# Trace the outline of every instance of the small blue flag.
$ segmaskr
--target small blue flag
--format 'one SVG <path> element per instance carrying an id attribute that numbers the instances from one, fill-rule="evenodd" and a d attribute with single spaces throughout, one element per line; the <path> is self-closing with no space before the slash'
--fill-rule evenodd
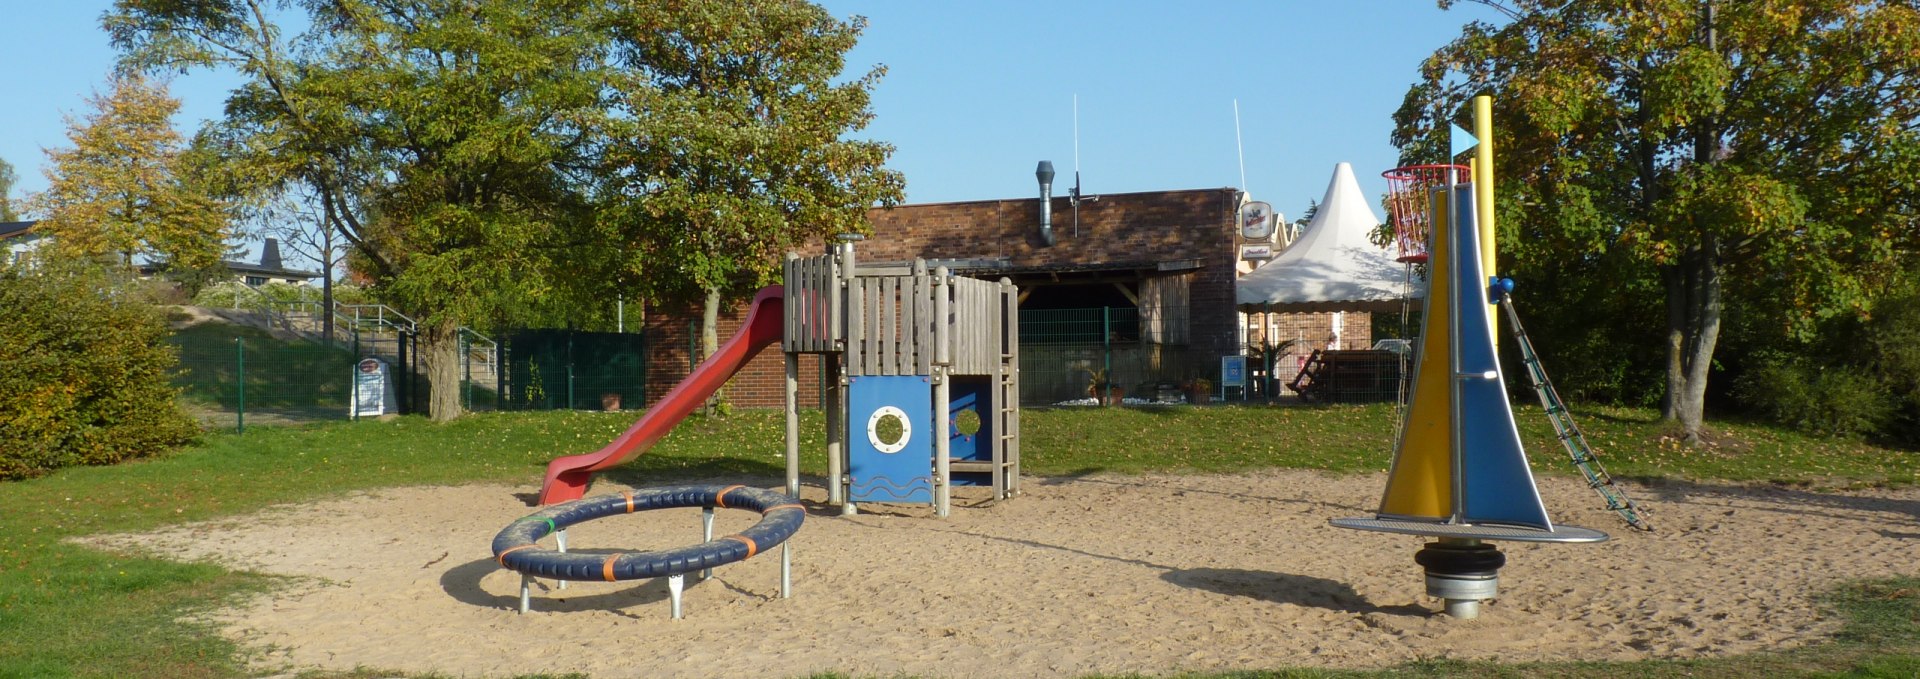
<path id="1" fill-rule="evenodd" d="M 1450 160 L 1472 149 L 1479 144 L 1479 140 L 1470 133 L 1455 124 L 1451 124 L 1451 149 Z"/>

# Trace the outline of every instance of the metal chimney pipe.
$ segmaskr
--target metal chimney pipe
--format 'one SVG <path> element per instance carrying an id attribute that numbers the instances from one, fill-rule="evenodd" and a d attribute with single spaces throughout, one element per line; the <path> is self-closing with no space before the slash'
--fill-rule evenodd
<path id="1" fill-rule="evenodd" d="M 1051 220 L 1051 190 L 1055 172 L 1050 161 L 1043 160 L 1039 162 L 1035 173 L 1040 185 L 1040 235 L 1045 245 L 1050 246 L 1055 243 Z"/>

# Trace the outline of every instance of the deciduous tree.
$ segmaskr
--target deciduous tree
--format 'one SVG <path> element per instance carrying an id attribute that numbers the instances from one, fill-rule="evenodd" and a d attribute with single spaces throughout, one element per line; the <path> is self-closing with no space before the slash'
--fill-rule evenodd
<path id="1" fill-rule="evenodd" d="M 1427 60 L 1397 115 L 1394 140 L 1407 160 L 1436 160 L 1447 142 L 1431 132 L 1463 119 L 1460 107 L 1472 93 L 1495 95 L 1501 178 L 1501 245 L 1518 267 L 1543 272 L 1570 268 L 1606 277 L 1596 283 L 1623 296 L 1644 285 L 1657 288 L 1664 312 L 1664 416 L 1677 421 L 1688 441 L 1699 437 L 1708 380 L 1729 299 L 1796 329 L 1833 314 L 1859 313 L 1915 247 L 1914 219 L 1920 205 L 1920 14 L 1911 3 L 1886 0 L 1481 0 L 1510 19 L 1498 25 L 1476 21 Z"/>
<path id="2" fill-rule="evenodd" d="M 117 258 L 122 266 L 133 266 L 137 257 L 149 258 L 166 267 L 193 271 L 219 263 L 229 228 L 228 205 L 206 192 L 202 179 L 206 167 L 198 164 L 170 120 L 179 105 L 162 84 L 150 82 L 135 74 L 114 76 L 108 93 L 89 98 L 92 114 L 68 121 L 70 148 L 48 150 L 47 189 L 33 199 L 34 208 L 45 216 L 40 226 L 52 238 L 54 249 L 68 255 Z"/>
<path id="3" fill-rule="evenodd" d="M 615 242 L 632 245 L 627 263 L 634 281 L 645 281 L 648 297 L 682 302 L 696 300 L 703 306 L 702 337 L 707 353 L 717 349 L 716 311 L 778 276 L 784 252 L 835 234 L 866 231 L 865 210 L 900 200 L 904 179 L 882 166 L 893 148 L 885 143 L 847 138 L 870 122 L 869 94 L 884 69 L 876 66 L 859 77 L 836 83 L 865 23 L 860 18 L 842 22 L 812 3 L 798 0 L 762 2 L 638 2 L 614 12 L 614 68 L 610 71 L 611 115 L 604 123 L 609 145 L 600 174 Z"/>

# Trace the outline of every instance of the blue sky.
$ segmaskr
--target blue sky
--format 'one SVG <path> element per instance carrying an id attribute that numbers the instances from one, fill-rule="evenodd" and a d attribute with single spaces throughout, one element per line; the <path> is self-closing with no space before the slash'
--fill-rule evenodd
<path id="1" fill-rule="evenodd" d="M 1385 190 L 1377 175 L 1398 159 L 1388 140 L 1392 117 L 1423 58 L 1458 34 L 1465 21 L 1498 19 L 1490 9 L 1466 3 L 1442 13 L 1431 0 L 1251 1 L 1145 2 L 1136 0 L 1023 2 L 1001 1 L 824 0 L 836 16 L 863 15 L 871 24 L 848 60 L 852 73 L 883 63 L 889 70 L 874 92 L 874 123 L 860 135 L 896 145 L 890 166 L 905 173 L 909 203 L 1024 197 L 1035 194 L 1034 165 L 1051 159 L 1059 173 L 1057 188 L 1069 187 L 1075 165 L 1074 100 L 1078 95 L 1079 165 L 1087 194 L 1240 186 L 1292 217 L 1321 196 L 1336 162 L 1352 162 L 1368 194 Z M 9 65 L 0 120 L 0 153 L 20 175 L 13 197 L 44 188 L 42 148 L 66 146 L 64 116 L 86 114 L 85 98 L 103 83 L 115 55 L 97 24 L 109 0 L 10 1 L 0 29 L 0 62 Z M 186 133 L 220 112 L 231 76 L 193 73 L 173 80 L 173 93 L 184 104 L 176 121 Z M 1234 103 L 1238 99 L 1246 183 L 1236 153 Z"/>

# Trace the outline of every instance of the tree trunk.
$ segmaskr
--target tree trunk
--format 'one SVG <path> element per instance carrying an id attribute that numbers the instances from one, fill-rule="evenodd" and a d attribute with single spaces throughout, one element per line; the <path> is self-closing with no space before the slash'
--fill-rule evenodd
<path id="1" fill-rule="evenodd" d="M 702 315 L 701 340 L 702 361 L 718 351 L 717 318 L 722 298 L 720 289 L 716 286 L 706 288 L 706 297 Z M 704 407 L 704 414 L 711 416 L 716 414 L 724 397 L 723 390 L 717 388 Z"/>
<path id="2" fill-rule="evenodd" d="M 1680 424 L 1682 441 L 1690 445 L 1699 443 L 1704 419 L 1704 403 L 1711 366 L 1721 324 L 1722 304 L 1718 239 L 1708 235 L 1700 250 L 1684 257 L 1670 272 L 1663 274 L 1667 289 L 1669 328 L 1667 371 L 1667 389 L 1663 403 L 1663 418 Z"/>
<path id="3" fill-rule="evenodd" d="M 426 370 L 429 412 L 430 418 L 436 422 L 447 422 L 457 418 L 463 413 L 460 398 L 460 364 L 458 327 L 449 321 L 422 328 L 417 349 L 421 354 Z"/>
<path id="4" fill-rule="evenodd" d="M 1667 327 L 1665 385 L 1662 398 L 1661 417 L 1663 421 L 1676 421 L 1680 420 L 1681 402 L 1680 395 L 1685 392 L 1685 359 L 1687 352 L 1687 332 L 1688 286 L 1684 284 L 1687 265 L 1683 262 L 1661 268 L 1661 273 L 1667 309 Z"/>
<path id="5" fill-rule="evenodd" d="M 334 262 L 335 264 L 333 239 L 334 219 L 332 215 L 332 203 L 323 204 L 323 218 L 320 224 L 322 238 L 321 257 L 322 266 L 323 298 L 320 313 L 322 321 L 322 334 L 328 346 L 332 346 L 335 342 L 333 285 Z"/>

